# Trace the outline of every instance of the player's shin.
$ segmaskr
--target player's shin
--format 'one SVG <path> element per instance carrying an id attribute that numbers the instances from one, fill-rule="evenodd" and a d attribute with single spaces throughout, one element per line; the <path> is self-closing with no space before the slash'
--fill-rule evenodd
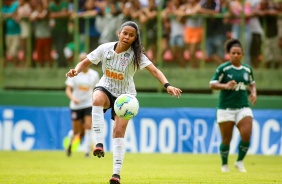
<path id="1" fill-rule="evenodd" d="M 103 107 L 101 106 L 92 106 L 92 124 L 94 132 L 94 140 L 96 145 L 99 144 L 103 144 L 103 140 L 104 126 L 104 116 Z"/>
<path id="2" fill-rule="evenodd" d="M 74 134 L 73 130 L 71 130 L 68 132 L 68 136 L 69 142 L 66 150 L 67 156 L 71 156 L 72 148 L 72 143 L 74 138 Z"/>
<path id="3" fill-rule="evenodd" d="M 125 143 L 124 138 L 114 138 L 113 141 L 113 174 L 121 175 L 120 174 L 120 173 L 122 166 L 124 158 L 125 152 Z"/>
<path id="4" fill-rule="evenodd" d="M 229 145 L 225 145 L 222 143 L 221 142 L 220 149 L 220 154 L 222 161 L 222 165 L 228 164 L 228 158 L 230 146 Z"/>
<path id="5" fill-rule="evenodd" d="M 238 157 L 237 161 L 242 161 L 246 155 L 250 145 L 250 142 L 246 142 L 240 141 L 239 145 L 238 146 Z"/>
<path id="6" fill-rule="evenodd" d="M 85 133 L 84 139 L 86 147 L 85 152 L 87 154 L 89 154 L 91 151 L 91 145 L 92 147 L 91 142 L 91 136 L 92 130 L 91 129 L 87 129 L 86 128 Z"/>

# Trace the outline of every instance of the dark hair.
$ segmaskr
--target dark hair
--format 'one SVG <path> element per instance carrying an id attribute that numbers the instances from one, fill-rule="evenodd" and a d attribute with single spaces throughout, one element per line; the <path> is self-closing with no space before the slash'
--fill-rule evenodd
<path id="1" fill-rule="evenodd" d="M 135 22 L 131 21 L 128 21 L 124 23 L 121 26 L 120 30 L 121 30 L 126 26 L 130 26 L 134 28 L 135 28 L 136 32 L 136 38 L 132 44 L 132 46 L 134 54 L 134 69 L 139 69 L 140 65 L 141 55 L 144 54 L 144 49 L 141 41 L 140 32 L 138 26 Z"/>
<path id="2" fill-rule="evenodd" d="M 240 41 L 236 39 L 229 39 L 231 40 L 227 40 L 225 44 L 225 49 L 226 53 L 229 53 L 232 47 L 238 47 L 242 48 L 242 45 Z"/>

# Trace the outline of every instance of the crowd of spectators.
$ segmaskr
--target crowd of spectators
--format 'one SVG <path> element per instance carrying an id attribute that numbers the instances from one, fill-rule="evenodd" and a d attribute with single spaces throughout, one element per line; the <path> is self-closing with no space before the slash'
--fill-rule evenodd
<path id="1" fill-rule="evenodd" d="M 73 62 L 74 49 L 78 49 L 80 53 L 94 50 L 99 44 L 118 40 L 117 32 L 123 22 L 127 20 L 132 20 L 138 23 L 142 29 L 141 34 L 148 57 L 156 64 L 158 49 L 160 49 L 164 60 L 177 63 L 181 67 L 199 68 L 200 59 L 219 65 L 228 59 L 224 51 L 224 42 L 230 38 L 240 38 L 244 45 L 245 62 L 255 68 L 263 66 L 267 68 L 278 68 L 282 63 L 282 0 L 245 0 L 243 5 L 241 0 L 167 0 L 163 1 L 157 0 L 78 0 L 78 10 L 75 9 L 75 1 L 59 0 L 3 0 L 2 9 L 3 20 L 2 24 L 4 40 L 4 47 L 5 59 L 4 66 L 12 64 L 18 67 L 26 66 L 29 44 L 31 43 L 32 58 L 31 66 L 36 67 L 66 67 Z M 158 20 L 161 20 L 161 47 L 158 47 Z M 74 37 L 75 29 L 79 34 L 79 44 L 74 44 Z M 158 2 L 163 2 L 160 16 L 158 16 Z M 75 22 L 78 18 L 78 29 L 75 28 Z M 204 41 L 205 48 L 201 47 Z M 87 47 L 85 42 L 90 43 Z"/>

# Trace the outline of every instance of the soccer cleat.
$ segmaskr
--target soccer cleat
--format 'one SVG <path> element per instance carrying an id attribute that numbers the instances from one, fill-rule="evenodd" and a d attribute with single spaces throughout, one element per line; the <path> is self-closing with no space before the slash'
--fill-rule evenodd
<path id="1" fill-rule="evenodd" d="M 242 161 L 237 161 L 237 163 L 236 161 L 234 165 L 235 167 L 236 169 L 237 167 L 238 171 L 243 172 L 247 172 Z"/>
<path id="2" fill-rule="evenodd" d="M 66 151 L 67 156 L 70 157 L 71 155 L 71 146 L 70 144 Z"/>
<path id="3" fill-rule="evenodd" d="M 229 172 L 230 171 L 228 166 L 229 165 L 226 164 L 222 165 L 221 170 L 223 172 Z"/>
<path id="4" fill-rule="evenodd" d="M 120 184 L 120 175 L 116 174 L 113 174 L 111 179 L 109 180 L 110 182 L 110 184 Z"/>
<path id="5" fill-rule="evenodd" d="M 99 143 L 96 145 L 96 147 L 93 152 L 93 155 L 98 157 L 99 158 L 104 157 L 105 154 L 103 148 L 103 144 Z"/>
<path id="6" fill-rule="evenodd" d="M 85 153 L 84 157 L 85 155 L 85 158 L 87 158 L 91 155 L 89 153 Z"/>

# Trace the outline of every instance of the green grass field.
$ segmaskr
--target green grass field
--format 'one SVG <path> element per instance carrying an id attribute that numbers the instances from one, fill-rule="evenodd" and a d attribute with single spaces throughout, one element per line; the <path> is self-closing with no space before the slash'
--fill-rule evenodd
<path id="1" fill-rule="evenodd" d="M 230 155 L 229 160 L 231 169 L 231 173 L 221 173 L 220 168 L 220 160 L 219 155 L 187 154 L 140 154 L 126 153 L 123 168 L 121 175 L 121 180 L 122 184 L 202 184 L 247 184 L 282 183 L 282 156 L 276 156 L 248 155 L 245 161 L 245 166 L 248 171 L 247 173 L 241 173 L 232 167 L 237 155 Z M 105 157 L 100 159 L 95 157 L 85 158 L 82 152 L 75 152 L 71 157 L 67 157 L 63 151 L 32 151 L 28 152 L 14 151 L 0 151 L 0 183 L 3 184 L 64 184 L 106 184 L 111 176 L 112 170 L 112 153 L 106 153 Z"/>

